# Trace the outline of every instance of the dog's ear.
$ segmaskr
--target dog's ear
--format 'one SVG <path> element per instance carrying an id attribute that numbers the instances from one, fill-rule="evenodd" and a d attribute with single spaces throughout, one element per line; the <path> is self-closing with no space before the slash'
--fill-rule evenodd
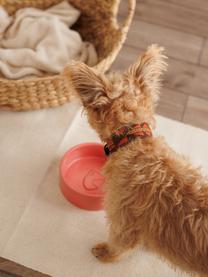
<path id="1" fill-rule="evenodd" d="M 165 61 L 167 57 L 163 54 L 164 49 L 163 47 L 159 47 L 156 45 L 151 45 L 139 58 L 136 63 L 129 67 L 129 69 L 125 72 L 125 76 L 129 81 L 135 85 L 140 88 L 141 92 L 145 87 L 149 89 L 155 101 L 158 99 L 160 86 L 160 77 L 164 70 L 165 71 L 167 67 L 167 63 Z"/>
<path id="2" fill-rule="evenodd" d="M 89 106 L 97 108 L 109 104 L 110 100 L 108 96 L 111 90 L 111 83 L 107 80 L 105 76 L 97 72 L 85 64 L 80 62 L 72 62 L 65 70 L 65 74 L 69 80 L 71 85 L 75 90 L 81 99 L 85 107 L 89 107 Z"/>

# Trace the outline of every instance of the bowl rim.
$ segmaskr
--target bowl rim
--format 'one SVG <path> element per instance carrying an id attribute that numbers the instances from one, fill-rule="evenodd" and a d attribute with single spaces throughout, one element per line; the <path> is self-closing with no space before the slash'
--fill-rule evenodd
<path id="1" fill-rule="evenodd" d="M 104 195 L 104 193 L 99 193 L 95 195 L 91 194 L 84 194 L 78 191 L 73 187 L 68 185 L 68 183 L 67 183 L 63 173 L 63 164 L 65 160 L 69 153 L 75 151 L 77 149 L 84 148 L 90 146 L 99 146 L 103 148 L 103 145 L 101 143 L 93 142 L 88 142 L 84 143 L 81 143 L 76 145 L 72 147 L 68 150 L 65 153 L 61 159 L 59 169 L 61 181 L 63 187 L 63 183 L 69 190 L 71 190 L 75 193 L 79 195 L 83 196 L 87 198 L 97 198 L 95 199 L 102 198 Z"/>

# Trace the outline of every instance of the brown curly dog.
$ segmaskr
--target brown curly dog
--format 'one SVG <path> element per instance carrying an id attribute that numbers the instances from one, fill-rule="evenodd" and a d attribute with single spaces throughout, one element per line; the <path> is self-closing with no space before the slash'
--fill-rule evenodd
<path id="1" fill-rule="evenodd" d="M 208 276 L 208 180 L 183 157 L 175 152 L 167 145 L 162 137 L 155 137 L 151 135 L 151 129 L 155 126 L 154 112 L 159 95 L 160 79 L 161 72 L 167 68 L 162 48 L 152 44 L 124 74 L 113 74 L 106 76 L 81 63 L 72 63 L 64 73 L 69 83 L 80 98 L 86 111 L 89 122 L 99 135 L 102 141 L 107 144 L 105 150 L 109 157 L 104 169 L 106 180 L 105 208 L 109 225 L 109 234 L 108 241 L 94 246 L 91 253 L 102 262 L 112 262 L 117 260 L 125 253 L 142 244 L 168 260 L 174 265 L 192 273 L 198 273 L 202 276 Z"/>

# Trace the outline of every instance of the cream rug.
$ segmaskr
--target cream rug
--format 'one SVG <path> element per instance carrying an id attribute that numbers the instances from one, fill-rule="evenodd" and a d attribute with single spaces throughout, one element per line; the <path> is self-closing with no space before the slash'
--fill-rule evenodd
<path id="1" fill-rule="evenodd" d="M 165 277 L 188 276 L 182 272 L 173 270 L 168 264 L 144 249 L 139 249 L 125 260 L 115 264 L 100 264 L 90 253 L 90 248 L 96 243 L 102 241 L 106 237 L 105 218 L 104 212 L 91 212 L 78 209 L 65 200 L 59 189 L 59 175 L 58 171 L 59 161 L 64 152 L 74 145 L 82 142 L 93 141 L 99 141 L 96 134 L 89 128 L 85 117 L 81 117 L 80 108 L 75 102 L 56 109 L 53 109 L 22 113 L 0 112 L 0 167 L 1 171 L 0 178 L 0 256 L 1 256 L 56 277 L 139 277 Z M 158 126 L 157 132 L 163 134 L 174 149 L 182 153 L 189 155 L 194 164 L 203 166 L 204 171 L 208 173 L 208 132 L 157 116 Z"/>

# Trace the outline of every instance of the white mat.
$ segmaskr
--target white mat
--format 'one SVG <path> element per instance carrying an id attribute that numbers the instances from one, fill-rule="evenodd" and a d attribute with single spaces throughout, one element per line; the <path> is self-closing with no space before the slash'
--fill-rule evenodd
<path id="1" fill-rule="evenodd" d="M 90 212 L 78 209 L 66 201 L 59 190 L 59 178 L 58 171 L 59 159 L 66 150 L 76 144 L 88 141 L 99 141 L 95 133 L 89 128 L 85 118 L 81 118 L 80 111 L 75 114 L 78 106 L 71 103 L 57 109 L 20 113 L 0 112 L 0 167 L 1 171 L 0 178 L 0 256 L 13 260 L 24 265 L 56 277 L 112 277 L 116 276 L 123 277 L 165 277 L 188 276 L 180 271 L 174 271 L 167 264 L 143 249 L 139 249 L 127 259 L 115 264 L 100 264 L 90 253 L 90 248 L 96 243 L 102 241 L 106 237 L 105 218 L 104 212 Z M 189 155 L 196 165 L 202 164 L 205 172 L 208 172 L 208 162 L 207 158 L 208 146 L 208 132 L 191 127 L 162 117 L 158 117 L 158 132 L 163 134 L 167 140 L 176 150 Z"/>

